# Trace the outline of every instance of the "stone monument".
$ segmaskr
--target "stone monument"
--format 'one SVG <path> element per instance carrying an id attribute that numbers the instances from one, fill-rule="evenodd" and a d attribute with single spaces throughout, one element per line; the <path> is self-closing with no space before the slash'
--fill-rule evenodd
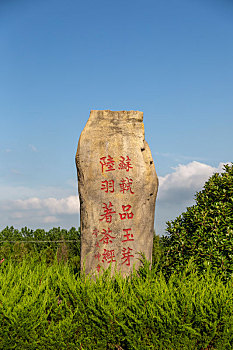
<path id="1" fill-rule="evenodd" d="M 111 265 L 114 274 L 114 268 L 121 271 L 124 276 L 129 274 L 133 269 L 133 265 L 137 269 L 140 265 L 140 251 L 150 262 L 152 258 L 155 203 L 158 187 L 158 181 L 152 156 L 148 145 L 144 138 L 143 113 L 138 111 L 126 111 L 92 110 L 86 125 L 82 132 L 79 140 L 76 158 L 80 204 L 81 250 L 81 268 L 85 267 L 85 273 L 98 273 Z"/>

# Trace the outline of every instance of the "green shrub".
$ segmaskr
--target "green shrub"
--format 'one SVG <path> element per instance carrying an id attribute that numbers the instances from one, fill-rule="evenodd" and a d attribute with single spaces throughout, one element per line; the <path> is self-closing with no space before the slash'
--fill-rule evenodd
<path id="1" fill-rule="evenodd" d="M 10 261 L 4 261 L 0 266 L 0 349 L 41 350 L 47 349 L 124 350 L 145 350 L 153 349 L 170 350 L 233 349 L 233 292 L 232 285 L 233 279 L 223 284 L 221 277 L 207 269 L 206 275 L 198 276 L 195 267 L 192 263 L 181 273 L 174 273 L 167 282 L 162 273 L 146 264 L 138 272 L 127 278 L 122 278 L 118 273 L 112 279 L 108 270 L 95 281 L 88 277 L 74 273 L 67 263 L 58 264 L 57 259 L 50 267 L 44 261 L 30 260 L 24 259 L 20 264 Z"/>
<path id="2" fill-rule="evenodd" d="M 187 264 L 191 256 L 201 272 L 205 272 L 208 266 L 225 276 L 227 278 L 233 274 L 233 164 L 224 166 L 224 172 L 220 174 L 216 173 L 205 183 L 204 189 L 195 195 L 196 204 L 190 207 L 182 214 L 173 221 L 167 223 L 167 231 L 169 235 L 162 238 L 162 242 L 164 251 L 163 269 L 165 273 L 169 275 L 173 271 L 183 269 Z"/>
<path id="3" fill-rule="evenodd" d="M 160 265 L 163 258 L 164 253 L 163 250 L 163 246 L 161 242 L 161 237 L 159 235 L 155 234 L 154 235 L 153 241 L 152 258 L 152 266 L 153 268 L 157 268 Z"/>

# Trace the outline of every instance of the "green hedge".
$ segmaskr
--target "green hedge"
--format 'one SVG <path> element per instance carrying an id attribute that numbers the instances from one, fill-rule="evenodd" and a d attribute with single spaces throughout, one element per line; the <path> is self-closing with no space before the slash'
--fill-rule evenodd
<path id="1" fill-rule="evenodd" d="M 122 350 L 171 349 L 175 350 L 184 349 L 233 349 L 233 298 L 232 279 L 227 282 L 223 282 L 220 277 L 209 270 L 202 276 L 198 275 L 192 263 L 181 273 L 173 273 L 168 282 L 157 268 L 149 269 L 149 264 L 145 263 L 143 268 L 132 276 L 124 279 L 117 275 L 112 279 L 107 272 L 95 281 L 82 275 L 73 273 L 73 269 L 66 263 L 59 263 L 55 260 L 53 264 L 49 265 L 45 262 L 27 258 L 20 263 L 13 261 L 4 261 L 0 266 L 0 349 L 16 349 L 89 349 L 98 350 L 113 349 Z"/>

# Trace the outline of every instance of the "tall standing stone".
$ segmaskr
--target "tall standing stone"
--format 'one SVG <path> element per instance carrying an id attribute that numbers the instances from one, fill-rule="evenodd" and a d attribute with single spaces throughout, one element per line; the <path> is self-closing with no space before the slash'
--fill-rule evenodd
<path id="1" fill-rule="evenodd" d="M 158 187 L 158 181 L 152 156 L 148 145 L 144 138 L 143 113 L 138 111 L 126 111 L 92 110 L 86 125 L 80 136 L 76 157 L 76 162 L 78 177 L 78 185 L 80 201 L 81 241 L 81 268 L 85 265 L 86 273 L 96 273 L 108 267 L 110 263 L 125 275 L 132 271 L 134 265 L 136 269 L 140 266 L 140 252 L 144 253 L 147 259 L 151 261 L 152 255 L 155 203 Z"/>

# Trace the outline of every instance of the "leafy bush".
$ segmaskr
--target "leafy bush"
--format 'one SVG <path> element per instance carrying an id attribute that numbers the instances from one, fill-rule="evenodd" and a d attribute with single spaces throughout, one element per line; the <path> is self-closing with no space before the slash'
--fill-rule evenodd
<path id="1" fill-rule="evenodd" d="M 185 267 L 192 256 L 200 272 L 205 272 L 208 266 L 222 274 L 227 278 L 233 274 L 233 163 L 230 165 L 225 165 L 223 174 L 215 173 L 205 184 L 204 189 L 195 195 L 196 204 L 187 208 L 187 211 L 182 214 L 173 221 L 167 223 L 167 231 L 169 235 L 162 238 L 162 242 L 164 251 L 163 269 L 166 274 L 170 274 L 173 271 L 181 269 Z"/>

